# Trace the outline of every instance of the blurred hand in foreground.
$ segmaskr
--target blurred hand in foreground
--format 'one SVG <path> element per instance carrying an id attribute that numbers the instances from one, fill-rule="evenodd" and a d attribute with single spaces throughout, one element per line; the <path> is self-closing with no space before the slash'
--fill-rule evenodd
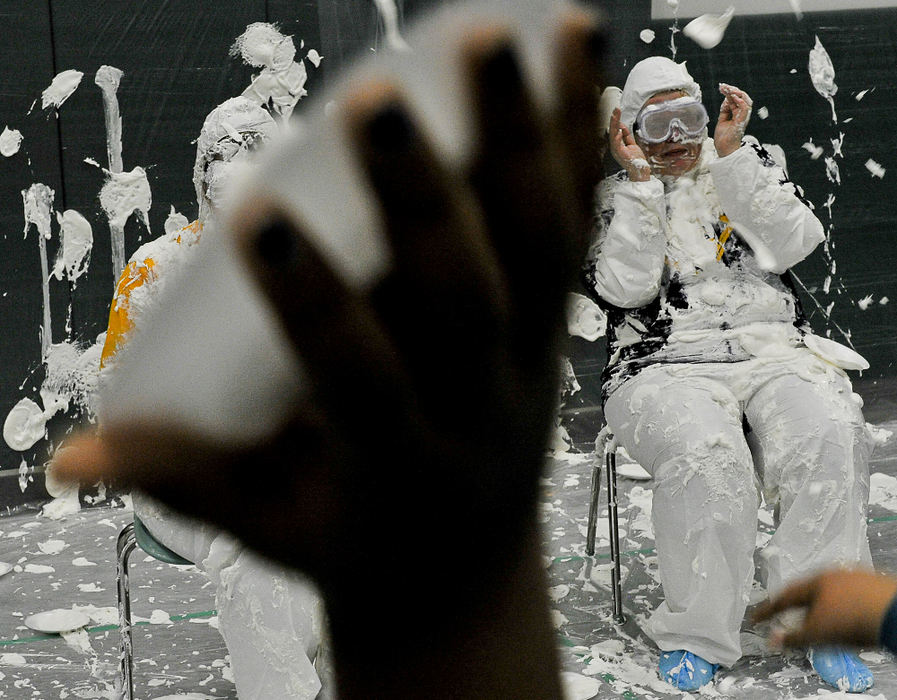
<path id="1" fill-rule="evenodd" d="M 794 583 L 773 599 L 760 605 L 754 613 L 754 621 L 763 621 L 791 609 L 804 609 L 807 613 L 798 629 L 775 631 L 770 641 L 777 646 L 802 647 L 845 644 L 856 646 L 875 646 L 879 644 L 881 629 L 886 612 L 897 595 L 897 579 L 867 570 L 834 570 Z"/>
<path id="2" fill-rule="evenodd" d="M 328 605 L 340 697 L 559 697 L 553 631 L 549 620 L 536 517 L 539 478 L 555 409 L 566 292 L 579 267 L 589 233 L 593 191 L 600 172 L 597 111 L 602 36 L 592 15 L 572 9 L 561 24 L 554 51 L 556 99 L 550 108 L 540 108 L 527 87 L 509 32 L 500 26 L 483 26 L 460 47 L 477 137 L 471 172 L 458 174 L 439 159 L 395 86 L 386 82 L 359 84 L 345 104 L 346 126 L 380 209 L 393 253 L 393 270 L 368 293 L 348 288 L 303 237 L 303 225 L 259 201 L 238 216 L 244 260 L 277 311 L 312 383 L 288 427 L 274 439 L 251 449 L 235 450 L 204 440 L 164 421 L 104 428 L 102 438 L 83 437 L 61 453 L 54 467 L 58 475 L 91 483 L 101 479 L 141 489 L 173 507 L 224 527 L 264 554 L 304 570 L 315 578 Z"/>

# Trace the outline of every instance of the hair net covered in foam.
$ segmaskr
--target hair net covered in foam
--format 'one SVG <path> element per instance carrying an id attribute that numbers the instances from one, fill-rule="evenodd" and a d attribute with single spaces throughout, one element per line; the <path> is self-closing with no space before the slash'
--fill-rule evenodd
<path id="1" fill-rule="evenodd" d="M 202 207 L 203 191 L 202 184 L 205 168 L 212 159 L 211 151 L 219 141 L 228 136 L 238 139 L 241 134 L 257 134 L 266 139 L 273 137 L 278 129 L 276 123 L 269 113 L 255 102 L 247 98 L 241 96 L 228 99 L 209 113 L 205 120 L 198 139 L 193 181 L 196 189 L 198 201 Z"/>
<path id="2" fill-rule="evenodd" d="M 629 73 L 622 93 L 620 106 L 622 123 L 631 130 L 635 119 L 647 100 L 659 93 L 674 90 L 683 90 L 692 98 L 701 101 L 701 91 L 699 86 L 687 71 L 685 63 L 677 63 L 665 57 L 653 56 L 638 62 Z"/>

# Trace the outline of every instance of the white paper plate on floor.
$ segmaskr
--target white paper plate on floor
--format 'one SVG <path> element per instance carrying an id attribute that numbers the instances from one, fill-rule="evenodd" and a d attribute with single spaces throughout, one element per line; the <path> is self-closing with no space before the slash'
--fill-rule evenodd
<path id="1" fill-rule="evenodd" d="M 622 477 L 634 480 L 641 481 L 649 480 L 653 477 L 646 470 L 637 463 L 626 463 L 624 464 L 618 464 L 616 468 L 618 477 Z"/>
<path id="2" fill-rule="evenodd" d="M 58 609 L 32 614 L 24 619 L 24 624 L 31 629 L 39 632 L 51 634 L 72 631 L 87 626 L 90 622 L 90 617 L 85 613 L 73 610 Z"/>
<path id="3" fill-rule="evenodd" d="M 11 571 L 14 567 L 14 565 L 6 562 L 0 562 L 0 576 L 3 576 Z"/>

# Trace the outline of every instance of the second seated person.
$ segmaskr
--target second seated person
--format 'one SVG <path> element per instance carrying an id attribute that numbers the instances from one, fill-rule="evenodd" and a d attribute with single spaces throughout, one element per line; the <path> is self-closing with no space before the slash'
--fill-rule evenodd
<path id="1" fill-rule="evenodd" d="M 653 524 L 664 600 L 649 618 L 646 631 L 660 649 L 660 677 L 683 691 L 695 690 L 711 681 L 720 666 L 731 667 L 741 656 L 740 629 L 752 587 L 760 489 L 775 509 L 776 532 L 762 553 L 767 590 L 773 596 L 791 581 L 833 565 L 872 565 L 866 531 L 871 443 L 861 406 L 844 369 L 865 369 L 865 360 L 845 347 L 812 334 L 788 271 L 824 241 L 824 229 L 806 200 L 766 149 L 745 135 L 752 102 L 744 91 L 721 83 L 724 98 L 712 139 L 699 87 L 683 65 L 663 57 L 651 57 L 633 66 L 610 122 L 610 151 L 623 170 L 601 182 L 598 192 L 597 235 L 586 266 L 586 285 L 608 314 L 608 362 L 602 379 L 606 422 L 620 443 L 653 477 Z M 842 690 L 861 692 L 873 684 L 872 674 L 854 653 L 840 648 L 812 648 L 807 655 L 822 680 Z"/>
<path id="2" fill-rule="evenodd" d="M 228 649 L 235 686 L 240 700 L 311 700 L 324 697 L 330 690 L 322 688 L 322 676 L 326 675 L 319 653 L 322 645 L 324 621 L 323 605 L 314 587 L 300 574 L 260 557 L 221 529 L 181 516 L 136 490 L 133 494 L 134 511 L 154 537 L 181 556 L 196 563 L 215 584 L 219 627 Z M 215 235 L 214 226 L 232 169 L 277 132 L 277 125 L 268 112 L 246 97 L 235 97 L 223 102 L 206 117 L 197 144 L 194 178 L 199 207 L 198 219 L 189 225 L 150 241 L 136 251 L 121 274 L 111 306 L 109 324 L 101 362 L 104 372 L 115 372 L 116 353 L 140 326 L 143 315 L 157 304 L 160 291 L 183 267 L 187 258 L 194 253 L 201 236 Z M 270 488 L 261 483 L 254 488 Z"/>

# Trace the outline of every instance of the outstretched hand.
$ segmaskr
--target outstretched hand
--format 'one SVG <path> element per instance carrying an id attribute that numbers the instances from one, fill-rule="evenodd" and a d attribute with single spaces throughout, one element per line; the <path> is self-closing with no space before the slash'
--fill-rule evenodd
<path id="1" fill-rule="evenodd" d="M 243 258 L 277 312 L 307 371 L 312 391 L 296 405 L 291 423 L 274 439 L 251 449 L 237 450 L 199 438 L 165 422 L 105 426 L 101 437 L 82 437 L 58 455 L 55 474 L 89 483 L 102 479 L 140 489 L 179 510 L 222 526 L 267 556 L 304 570 L 316 579 L 327 602 L 335 642 L 344 650 L 355 642 L 359 687 L 373 681 L 360 661 L 386 652 L 370 644 L 424 646 L 420 637 L 405 637 L 402 625 L 435 603 L 439 613 L 426 612 L 429 638 L 449 645 L 453 637 L 433 620 L 448 621 L 497 599 L 495 591 L 515 586 L 519 600 L 491 613 L 511 627 L 545 619 L 545 633 L 531 659 L 515 656 L 514 665 L 553 668 L 553 640 L 540 580 L 536 510 L 540 474 L 555 410 L 565 296 L 586 247 L 594 188 L 600 173 L 596 87 L 603 42 L 591 15 L 571 10 L 558 35 L 554 69 L 557 99 L 550 109 L 540 107 L 527 86 L 506 29 L 485 26 L 461 48 L 477 135 L 477 152 L 469 172 L 459 174 L 439 158 L 394 85 L 384 82 L 359 84 L 345 105 L 346 127 L 380 208 L 393 254 L 393 269 L 376 287 L 364 292 L 346 286 L 305 238 L 302 223 L 260 203 L 237 216 Z M 482 641 L 461 647 L 458 676 L 471 681 L 497 660 L 503 633 L 489 633 L 477 622 Z M 412 663 L 388 673 L 414 673 Z M 402 583 L 410 574 L 419 580 L 409 588 Z M 349 698 L 351 682 L 343 678 L 342 690 Z M 386 673 L 381 662 L 373 675 Z"/>
<path id="2" fill-rule="evenodd" d="M 778 614 L 793 608 L 803 608 L 806 613 L 800 628 L 778 632 L 771 640 L 774 645 L 794 647 L 843 644 L 859 646 L 873 646 L 878 644 L 884 615 L 897 594 L 897 579 L 869 571 L 855 571 L 835 570 L 790 585 L 780 595 L 758 607 L 754 614 L 754 621 L 767 620 Z"/>
<path id="3" fill-rule="evenodd" d="M 749 121 L 752 109 L 752 101 L 747 93 L 731 85 L 720 83 L 719 87 L 720 93 L 725 96 L 720 109 L 719 118 L 714 133 L 714 142 L 718 154 L 723 157 L 729 155 L 740 147 Z"/>

